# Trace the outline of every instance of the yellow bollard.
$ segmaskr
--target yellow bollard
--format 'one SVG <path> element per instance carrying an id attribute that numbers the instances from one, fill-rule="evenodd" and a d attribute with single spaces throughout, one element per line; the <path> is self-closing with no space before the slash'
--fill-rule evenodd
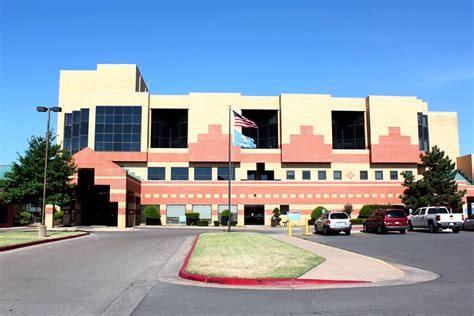
<path id="1" fill-rule="evenodd" d="M 290 220 L 288 220 L 288 236 L 292 236 L 292 224 Z"/>
<path id="2" fill-rule="evenodd" d="M 309 221 L 307 218 L 305 228 L 305 235 L 309 235 Z"/>

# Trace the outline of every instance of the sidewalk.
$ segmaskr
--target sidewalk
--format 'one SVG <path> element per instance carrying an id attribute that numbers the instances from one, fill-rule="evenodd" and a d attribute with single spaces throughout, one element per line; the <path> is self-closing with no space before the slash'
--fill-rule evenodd
<path id="1" fill-rule="evenodd" d="M 280 234 L 277 235 L 273 234 L 268 236 L 311 252 L 326 258 L 326 261 L 300 277 L 303 279 L 321 279 L 344 280 L 361 280 L 375 282 L 394 280 L 405 277 L 405 273 L 399 269 L 381 260 L 332 247 L 294 237 L 290 237 L 286 235 Z"/>

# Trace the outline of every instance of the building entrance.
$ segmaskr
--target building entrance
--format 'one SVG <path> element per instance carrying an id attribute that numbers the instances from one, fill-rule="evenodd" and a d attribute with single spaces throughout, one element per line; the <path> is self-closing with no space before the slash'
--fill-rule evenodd
<path id="1" fill-rule="evenodd" d="M 264 215 L 264 205 L 245 205 L 244 208 L 244 225 L 264 225 L 265 220 Z"/>
<path id="2" fill-rule="evenodd" d="M 104 185 L 94 185 L 94 171 L 89 169 L 80 169 L 78 172 L 78 182 L 76 194 L 76 206 L 75 210 L 76 214 L 77 224 L 82 225 L 98 225 L 117 226 L 118 202 L 110 202 L 110 186 Z"/>

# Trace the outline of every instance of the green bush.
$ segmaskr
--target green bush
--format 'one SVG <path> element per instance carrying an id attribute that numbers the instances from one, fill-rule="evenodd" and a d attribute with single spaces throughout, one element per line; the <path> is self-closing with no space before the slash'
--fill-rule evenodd
<path id="1" fill-rule="evenodd" d="M 362 225 L 363 223 L 366 219 L 364 218 L 358 218 L 350 220 L 352 221 L 352 225 Z"/>
<path id="2" fill-rule="evenodd" d="M 229 216 L 230 213 L 231 217 L 234 215 L 230 212 L 228 212 L 230 211 L 226 209 L 221 212 L 221 217 L 223 217 L 228 218 Z"/>
<path id="3" fill-rule="evenodd" d="M 20 225 L 25 226 L 30 224 L 31 222 L 31 218 L 32 216 L 30 212 L 26 211 L 23 211 L 19 213 L 19 221 Z"/>
<path id="4" fill-rule="evenodd" d="M 370 215 L 374 210 L 373 205 L 363 205 L 359 212 L 358 218 L 364 218 L 364 219 L 369 217 Z"/>
<path id="5" fill-rule="evenodd" d="M 215 227 L 216 226 L 220 226 L 220 221 L 213 221 Z"/>
<path id="6" fill-rule="evenodd" d="M 197 225 L 199 220 L 199 213 L 195 213 L 193 212 L 191 213 L 187 213 L 185 214 L 186 218 L 186 225 Z"/>
<path id="7" fill-rule="evenodd" d="M 197 226 L 209 226 L 209 221 L 207 220 L 198 220 L 197 222 Z"/>
<path id="8" fill-rule="evenodd" d="M 230 222 L 231 226 L 236 226 L 237 225 L 237 221 L 232 221 Z"/>
<path id="9" fill-rule="evenodd" d="M 186 213 L 185 215 L 187 219 L 199 219 L 199 215 L 201 214 L 197 213 L 193 212 L 195 213 Z"/>
<path id="10" fill-rule="evenodd" d="M 158 207 L 151 205 L 147 206 L 146 206 L 144 210 L 144 214 L 147 219 L 161 219 L 161 215 Z"/>
<path id="11" fill-rule="evenodd" d="M 54 218 L 55 224 L 59 225 L 62 224 L 64 213 L 63 211 L 59 211 L 54 213 Z"/>
<path id="12" fill-rule="evenodd" d="M 313 223 L 314 225 L 314 220 L 318 219 L 323 213 L 327 211 L 323 206 L 318 206 L 312 211 L 311 216 L 312 221 L 313 219 Z"/>

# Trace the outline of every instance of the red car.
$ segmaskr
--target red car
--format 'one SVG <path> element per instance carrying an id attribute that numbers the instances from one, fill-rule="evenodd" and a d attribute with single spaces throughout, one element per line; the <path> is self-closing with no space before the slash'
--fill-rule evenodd
<path id="1" fill-rule="evenodd" d="M 398 231 L 402 234 L 405 234 L 408 227 L 408 219 L 404 211 L 399 209 L 387 209 L 385 210 L 377 210 L 373 212 L 370 216 L 363 224 L 363 228 L 364 232 L 376 231 L 381 234 L 390 231 Z"/>

